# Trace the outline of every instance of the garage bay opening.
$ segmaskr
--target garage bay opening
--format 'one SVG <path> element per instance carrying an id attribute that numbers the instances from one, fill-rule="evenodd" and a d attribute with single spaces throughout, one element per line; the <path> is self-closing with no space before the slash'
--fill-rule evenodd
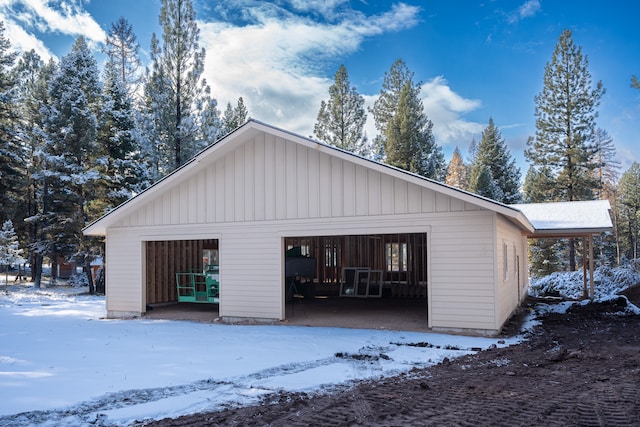
<path id="1" fill-rule="evenodd" d="M 315 318 L 319 323 L 327 311 L 353 317 L 348 322 L 371 322 L 364 317 L 373 316 L 382 328 L 405 319 L 419 328 L 427 328 L 427 292 L 428 280 L 427 233 L 402 233 L 393 234 L 293 237 L 285 239 L 285 292 L 287 304 L 287 318 L 293 321 L 303 316 L 308 324 L 316 324 L 308 321 Z"/>
<path id="2" fill-rule="evenodd" d="M 219 303 L 219 284 L 218 240 L 214 239 L 199 240 L 145 241 L 146 271 L 146 305 L 180 302 L 197 303 Z"/>

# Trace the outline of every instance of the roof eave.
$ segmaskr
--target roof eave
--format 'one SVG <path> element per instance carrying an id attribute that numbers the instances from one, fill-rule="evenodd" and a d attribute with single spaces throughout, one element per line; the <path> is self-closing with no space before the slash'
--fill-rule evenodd
<path id="1" fill-rule="evenodd" d="M 610 232 L 614 229 L 611 227 L 601 227 L 599 228 L 586 228 L 554 229 L 537 229 L 532 233 L 528 233 L 526 237 L 535 238 L 559 238 L 584 237 L 599 234 L 605 232 Z"/>

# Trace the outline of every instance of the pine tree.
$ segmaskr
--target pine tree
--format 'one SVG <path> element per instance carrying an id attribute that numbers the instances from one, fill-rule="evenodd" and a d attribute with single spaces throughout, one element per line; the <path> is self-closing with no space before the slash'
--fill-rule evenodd
<path id="1" fill-rule="evenodd" d="M 601 128 L 597 128 L 594 133 L 594 145 L 596 152 L 592 160 L 593 167 L 592 172 L 594 178 L 598 183 L 598 199 L 610 199 L 615 196 L 615 192 L 616 184 L 620 175 L 620 163 L 616 158 L 616 149 L 613 140 L 605 130 Z"/>
<path id="2" fill-rule="evenodd" d="M 593 143 L 594 128 L 597 115 L 596 109 L 604 92 L 601 81 L 592 89 L 592 80 L 588 68 L 588 60 L 582 53 L 581 48 L 574 44 L 571 31 L 564 30 L 557 43 L 550 63 L 545 66 L 543 90 L 535 97 L 536 135 L 528 141 L 525 155 L 529 162 L 537 168 L 547 165 L 556 182 L 556 199 L 564 201 L 589 200 L 594 198 L 594 190 L 599 185 L 591 173 L 594 156 L 597 150 Z M 575 241 L 571 239 L 569 245 L 569 257 L 570 269 L 575 271 Z"/>
<path id="3" fill-rule="evenodd" d="M 20 112 L 21 122 L 22 141 L 26 154 L 24 164 L 25 181 L 22 201 L 22 212 L 24 216 L 24 222 L 27 226 L 27 238 L 31 268 L 32 279 L 39 288 L 43 257 L 48 253 L 47 241 L 43 233 L 43 226 L 46 216 L 44 206 L 44 196 L 47 192 L 46 185 L 49 179 L 45 161 L 46 157 L 45 148 L 46 141 L 45 122 L 51 102 L 49 95 L 48 86 L 53 76 L 57 71 L 57 63 L 52 60 L 45 64 L 35 52 L 31 50 L 23 54 L 16 68 L 20 90 L 19 94 L 21 108 Z"/>
<path id="4" fill-rule="evenodd" d="M 619 263 L 620 259 L 620 251 L 618 239 L 617 196 L 617 183 L 620 176 L 620 162 L 616 160 L 616 150 L 612 139 L 605 130 L 601 128 L 597 128 L 594 133 L 594 144 L 596 149 L 596 153 L 592 161 L 594 166 L 592 172 L 593 176 L 599 182 L 596 198 L 603 200 L 609 200 L 612 210 L 613 233 L 603 233 L 595 238 L 594 246 L 598 251 L 599 261 L 608 265 Z"/>
<path id="5" fill-rule="evenodd" d="M 469 189 L 473 192 L 479 195 L 493 200 L 500 201 L 504 198 L 504 193 L 498 185 L 496 180 L 493 177 L 490 168 L 482 163 L 481 165 L 474 167 L 471 175 Z"/>
<path id="6" fill-rule="evenodd" d="M 108 61 L 113 68 L 113 72 L 117 74 L 127 92 L 128 98 L 133 101 L 135 98 L 141 83 L 139 51 L 139 44 L 131 24 L 124 17 L 120 17 L 116 22 L 112 24 L 106 39 L 103 52 L 108 56 Z"/>
<path id="7" fill-rule="evenodd" d="M 559 270 L 561 266 L 559 253 L 563 244 L 556 239 L 529 239 L 529 265 L 531 273 L 540 276 L 545 276 Z M 541 203 L 554 199 L 555 186 L 555 182 L 550 170 L 546 166 L 542 166 L 538 172 L 535 167 L 530 166 L 525 177 L 523 189 L 525 203 Z"/>
<path id="8" fill-rule="evenodd" d="M 20 264 L 24 262 L 22 256 L 23 250 L 19 248 L 19 243 L 18 238 L 14 230 L 13 225 L 11 220 L 6 220 L 3 224 L 2 228 L 0 231 L 0 266 L 5 266 L 5 292 L 7 292 L 8 280 L 8 274 L 9 266 L 16 264 Z"/>
<path id="9" fill-rule="evenodd" d="M 195 113 L 199 111 L 211 115 L 215 110 L 209 98 L 210 89 L 202 77 L 204 66 L 205 50 L 199 47 L 199 30 L 197 26 L 192 0 L 162 0 L 162 4 L 159 22 L 163 30 L 161 46 L 154 33 L 152 40 L 151 53 L 152 66 L 147 81 L 146 94 L 147 98 L 145 102 L 147 119 L 153 122 L 153 135 L 159 138 L 155 142 L 163 164 L 158 165 L 160 175 L 164 174 L 178 167 L 208 143 L 215 142 L 200 139 L 201 135 L 211 135 L 213 130 L 198 128 L 204 124 L 213 125 L 211 120 L 204 121 Z M 152 126 L 142 125 L 148 128 Z"/>
<path id="10" fill-rule="evenodd" d="M 235 109 L 229 101 L 222 116 L 221 121 L 220 136 L 224 136 L 231 132 L 246 122 L 248 118 L 248 112 L 244 104 L 243 98 L 239 96 Z"/>
<path id="11" fill-rule="evenodd" d="M 503 203 L 510 204 L 521 202 L 521 195 L 519 190 L 520 176 L 520 171 L 516 166 L 515 161 L 512 157 L 506 144 L 492 118 L 490 118 L 489 123 L 482 134 L 482 138 L 475 151 L 475 156 L 471 168 L 469 190 Z"/>
<path id="12" fill-rule="evenodd" d="M 410 71 L 403 59 L 397 59 L 391 66 L 389 71 L 384 73 L 384 78 L 380 94 L 370 111 L 374 115 L 375 124 L 378 134 L 373 142 L 373 150 L 379 160 L 383 160 L 386 156 L 386 141 L 387 129 L 391 120 L 397 111 L 400 99 L 400 93 L 408 83 L 417 98 L 420 90 L 420 84 L 413 82 L 414 73 Z"/>
<path id="13" fill-rule="evenodd" d="M 143 163 L 139 157 L 139 150 L 135 135 L 134 113 L 131 99 L 125 84 L 121 79 L 120 69 L 112 61 L 107 61 L 104 72 L 104 81 L 97 139 L 98 151 L 99 155 L 95 161 L 100 177 L 96 184 L 94 199 L 87 210 L 90 219 L 95 219 L 127 200 L 134 194 L 143 190 L 149 183 L 144 180 L 145 174 L 142 168 Z"/>
<path id="14" fill-rule="evenodd" d="M 467 190 L 469 186 L 468 168 L 463 159 L 458 147 L 456 147 L 451 160 L 447 168 L 447 173 L 445 181 L 446 184 L 460 189 Z"/>
<path id="15" fill-rule="evenodd" d="M 443 151 L 436 143 L 432 131 L 432 123 L 425 114 L 422 103 L 410 82 L 407 82 L 400 93 L 397 111 L 390 120 L 386 129 L 385 138 L 385 150 L 387 154 L 386 163 L 411 172 L 439 181 L 444 181 L 446 170 Z"/>
<path id="16" fill-rule="evenodd" d="M 620 210 L 620 239 L 623 241 L 621 250 L 628 258 L 637 259 L 640 252 L 639 232 L 640 226 L 640 163 L 634 162 L 627 171 L 622 174 L 619 183 L 619 201 L 618 205 Z"/>
<path id="17" fill-rule="evenodd" d="M 335 146 L 360 155 L 368 155 L 366 138 L 363 131 L 367 116 L 364 107 L 364 97 L 358 93 L 355 87 L 351 86 L 346 67 L 342 64 L 334 75 L 334 84 L 329 87 L 329 100 L 321 102 L 314 130 L 315 137 L 324 143 Z"/>
<path id="18" fill-rule="evenodd" d="M 95 167 L 97 148 L 96 139 L 101 96 L 101 86 L 96 61 L 90 51 L 84 38 L 79 37 L 68 54 L 61 59 L 59 70 L 50 82 L 49 91 L 51 102 L 47 112 L 44 127 L 47 137 L 47 142 L 44 148 L 45 156 L 43 163 L 46 180 L 44 191 L 44 213 L 47 218 L 44 229 L 47 234 L 50 256 L 54 264 L 59 258 L 68 259 L 75 257 L 83 258 L 89 249 L 81 231 L 88 219 L 86 208 L 95 195 L 93 191 L 99 174 Z"/>
<path id="19" fill-rule="evenodd" d="M 21 192 L 21 184 L 23 180 L 21 166 L 23 159 L 18 137 L 17 122 L 19 116 L 16 95 L 17 83 L 11 69 L 18 54 L 9 50 L 11 47 L 9 39 L 5 37 L 4 23 L 0 20 L 0 218 L 7 219 L 16 217 L 17 200 Z"/>
<path id="20" fill-rule="evenodd" d="M 523 188 L 524 196 L 524 201 L 527 203 L 542 203 L 554 199 L 555 186 L 555 182 L 550 170 L 546 166 L 542 166 L 539 171 L 534 166 L 530 166 L 525 177 Z"/>

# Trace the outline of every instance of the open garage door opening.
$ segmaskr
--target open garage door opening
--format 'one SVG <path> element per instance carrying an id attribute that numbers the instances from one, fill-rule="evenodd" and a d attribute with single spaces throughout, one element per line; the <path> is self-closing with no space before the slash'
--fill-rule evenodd
<path id="1" fill-rule="evenodd" d="M 398 234 L 293 237 L 284 240 L 286 318 L 292 322 L 313 325 L 381 328 L 427 329 L 427 298 L 428 274 L 427 233 L 402 233 Z"/>
<path id="2" fill-rule="evenodd" d="M 206 303 L 217 304 L 219 300 L 219 245 L 217 239 L 200 240 L 145 241 L 145 266 L 146 302 L 147 308 L 154 306 L 180 302 L 191 303 Z"/>

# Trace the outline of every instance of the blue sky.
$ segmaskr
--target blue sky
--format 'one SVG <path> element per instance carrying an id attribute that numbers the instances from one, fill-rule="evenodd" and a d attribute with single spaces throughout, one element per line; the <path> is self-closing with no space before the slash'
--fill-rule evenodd
<path id="1" fill-rule="evenodd" d="M 448 162 L 455 145 L 465 154 L 471 139 L 477 139 L 492 116 L 518 162 L 523 177 L 528 167 L 523 156 L 526 140 L 535 133 L 534 98 L 542 88 L 544 68 L 563 29 L 572 29 L 574 41 L 588 58 L 593 81 L 602 80 L 606 91 L 600 106 L 597 126 L 605 129 L 614 140 L 623 171 L 640 158 L 640 91 L 629 88 L 631 75 L 640 75 L 640 32 L 638 26 L 640 3 L 626 0 L 597 1 L 517 0 L 450 1 L 283 0 L 272 1 L 238 0 L 210 1 L 194 0 L 201 33 L 201 45 L 207 49 L 205 76 L 222 108 L 242 95 L 252 117 L 306 136 L 311 135 L 321 99 L 326 99 L 334 74 L 341 63 L 347 67 L 351 81 L 371 106 L 379 92 L 384 73 L 397 58 L 403 58 L 423 86 L 421 96 L 438 142 L 444 147 Z M 142 61 L 146 64 L 151 33 L 161 34 L 158 23 L 161 0 L 0 0 L 0 17 L 4 22 L 14 50 L 36 49 L 43 57 L 66 55 L 77 36 L 84 35 L 98 52 L 110 25 L 123 15 L 132 25 L 140 43 Z M 370 138 L 376 134 L 371 114 L 366 128 Z"/>

